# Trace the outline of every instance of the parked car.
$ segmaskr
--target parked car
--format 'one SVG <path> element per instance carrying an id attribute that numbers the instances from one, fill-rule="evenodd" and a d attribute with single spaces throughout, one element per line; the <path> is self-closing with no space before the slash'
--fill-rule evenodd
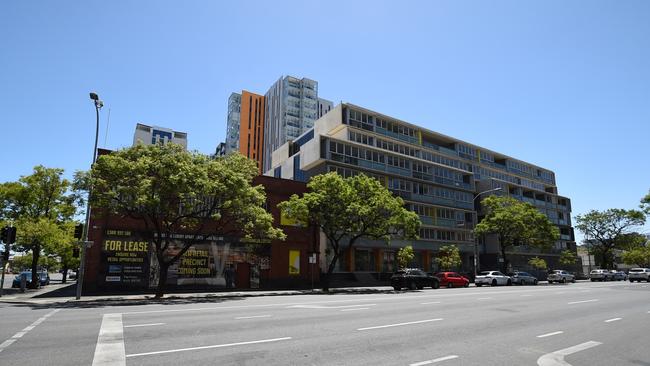
<path id="1" fill-rule="evenodd" d="M 496 286 L 499 285 L 505 285 L 509 286 L 512 285 L 512 279 L 509 277 L 498 271 L 482 271 L 476 276 L 475 281 L 476 286 L 480 287 L 485 284 L 486 285 Z"/>
<path id="2" fill-rule="evenodd" d="M 26 285 L 29 286 L 32 281 L 32 271 L 24 271 L 17 274 L 12 282 L 12 288 L 19 288 L 21 281 L 21 276 L 24 275 L 26 276 Z M 50 278 L 48 272 L 39 272 L 39 286 L 44 286 L 50 284 Z"/>
<path id="3" fill-rule="evenodd" d="M 612 280 L 620 281 L 624 281 L 627 280 L 627 275 L 625 272 L 621 271 L 611 270 L 610 273 L 612 277 Z"/>
<path id="4" fill-rule="evenodd" d="M 612 275 L 608 270 L 600 269 L 595 269 L 590 272 L 590 279 L 592 282 L 597 281 L 607 281 L 611 280 L 613 276 Z"/>
<path id="5" fill-rule="evenodd" d="M 554 282 L 564 283 L 569 282 L 575 283 L 575 276 L 564 270 L 553 270 L 548 274 L 547 279 L 549 284 L 552 284 Z"/>
<path id="6" fill-rule="evenodd" d="M 396 291 L 406 287 L 412 290 L 419 289 L 426 287 L 430 287 L 436 289 L 440 287 L 440 280 L 437 278 L 419 269 L 404 269 L 396 272 L 391 278 L 391 285 Z"/>
<path id="7" fill-rule="evenodd" d="M 440 286 L 445 286 L 450 288 L 455 287 L 469 287 L 469 279 L 455 272 L 437 272 L 434 276 L 439 279 Z"/>
<path id="8" fill-rule="evenodd" d="M 630 282 L 632 282 L 636 281 L 640 282 L 644 280 L 648 282 L 650 282 L 650 268 L 633 268 L 629 270 L 628 274 L 628 278 Z"/>
<path id="9" fill-rule="evenodd" d="M 537 278 L 526 272 L 516 271 L 513 272 L 507 275 L 511 277 L 513 285 L 514 284 L 524 285 L 528 284 L 537 285 L 538 281 Z"/>

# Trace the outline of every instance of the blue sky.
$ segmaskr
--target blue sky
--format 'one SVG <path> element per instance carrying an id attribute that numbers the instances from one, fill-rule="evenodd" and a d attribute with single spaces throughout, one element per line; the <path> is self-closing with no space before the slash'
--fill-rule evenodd
<path id="1" fill-rule="evenodd" d="M 635 208 L 650 186 L 649 142 L 650 130 L 650 1 L 393 1 L 229 1 L 155 1 L 4 1 L 0 3 L 0 120 L 1 127 L 0 182 L 19 178 L 38 164 L 65 168 L 68 175 L 90 164 L 94 134 L 94 109 L 87 92 L 96 91 L 104 101 L 99 146 L 113 149 L 130 145 L 136 122 L 160 125 L 188 132 L 189 148 L 210 154 L 224 137 L 227 97 L 231 92 L 245 89 L 263 94 L 280 75 L 305 76 L 319 81 L 319 95 L 337 102 L 346 101 L 438 131 L 553 170 L 561 194 L 572 198 L 574 215 L 593 209 Z M 109 108 L 111 121 L 106 132 Z"/>

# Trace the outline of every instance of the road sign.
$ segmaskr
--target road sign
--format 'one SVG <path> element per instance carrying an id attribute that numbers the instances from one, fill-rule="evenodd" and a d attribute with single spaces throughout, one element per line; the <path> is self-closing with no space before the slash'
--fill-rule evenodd
<path id="1" fill-rule="evenodd" d="M 316 262 L 316 254 L 313 254 L 309 256 L 309 263 L 311 264 L 315 264 Z"/>

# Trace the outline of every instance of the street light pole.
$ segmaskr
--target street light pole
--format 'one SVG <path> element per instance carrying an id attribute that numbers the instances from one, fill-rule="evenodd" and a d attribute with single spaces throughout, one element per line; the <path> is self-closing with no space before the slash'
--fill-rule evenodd
<path id="1" fill-rule="evenodd" d="M 474 237 L 474 278 L 476 278 L 478 270 L 479 260 L 478 261 L 479 256 L 478 249 L 478 237 Z M 503 190 L 500 186 L 496 188 L 492 189 L 481 192 L 476 195 L 473 200 L 473 205 L 475 205 L 476 199 L 480 197 L 482 195 L 488 193 L 499 191 Z M 478 209 L 477 212 L 477 217 L 478 215 Z"/>
<path id="2" fill-rule="evenodd" d="M 87 204 L 85 216 L 83 235 L 83 240 L 81 250 L 79 271 L 77 277 L 76 299 L 79 300 L 81 296 L 85 271 L 85 261 L 89 230 L 90 212 L 90 203 L 91 189 L 89 188 L 87 200 Z M 99 110 L 103 107 L 103 103 L 95 92 L 90 92 L 90 99 L 94 101 L 96 112 L 96 129 L 94 146 L 93 151 L 93 157 L 91 167 L 94 165 L 97 155 L 97 151 L 99 127 Z"/>

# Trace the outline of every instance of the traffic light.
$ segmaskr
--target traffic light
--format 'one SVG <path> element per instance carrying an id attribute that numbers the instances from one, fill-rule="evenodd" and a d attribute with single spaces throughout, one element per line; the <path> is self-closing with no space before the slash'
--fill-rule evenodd
<path id="1" fill-rule="evenodd" d="M 75 226 L 74 237 L 74 238 L 78 239 L 82 239 L 83 235 L 83 230 L 84 226 L 83 224 L 79 224 Z"/>
<path id="2" fill-rule="evenodd" d="M 1 241 L 6 244 L 11 244 L 15 243 L 16 235 L 16 228 L 14 227 L 5 227 L 1 229 L 0 238 Z"/>
<path id="3" fill-rule="evenodd" d="M 8 262 L 10 253 L 10 244 L 6 243 L 5 246 L 5 250 L 2 255 L 4 263 Z M 0 270 L 2 270 L 1 268 Z"/>

